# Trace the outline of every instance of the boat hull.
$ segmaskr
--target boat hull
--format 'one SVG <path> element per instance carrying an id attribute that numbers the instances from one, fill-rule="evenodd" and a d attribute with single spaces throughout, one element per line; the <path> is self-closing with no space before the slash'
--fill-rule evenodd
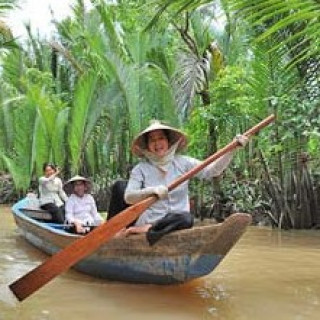
<path id="1" fill-rule="evenodd" d="M 126 238 L 114 239 L 103 245 L 93 254 L 78 262 L 74 267 L 77 270 L 95 277 L 111 280 L 136 283 L 169 284 L 182 283 L 208 274 L 213 271 L 244 232 L 246 227 L 251 221 L 251 217 L 246 214 L 234 214 L 221 224 L 198 227 L 186 230 L 176 231 L 165 236 L 152 246 L 148 244 L 144 235 L 134 235 Z M 22 236 L 35 247 L 50 255 L 54 254 L 81 236 L 67 233 L 62 226 L 48 222 L 42 222 L 30 217 L 30 212 L 28 208 L 28 198 L 21 200 L 11 208 L 17 225 Z"/>

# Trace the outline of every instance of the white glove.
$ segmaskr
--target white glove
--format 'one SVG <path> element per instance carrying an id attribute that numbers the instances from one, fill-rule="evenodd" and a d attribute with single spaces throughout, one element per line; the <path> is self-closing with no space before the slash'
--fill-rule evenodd
<path id="1" fill-rule="evenodd" d="M 158 185 L 160 186 L 152 187 L 153 188 L 153 192 L 160 200 L 164 199 L 168 197 L 168 189 L 167 187 L 163 185 Z"/>
<path id="2" fill-rule="evenodd" d="M 245 147 L 249 140 L 250 139 L 246 136 L 241 134 L 237 134 L 235 138 L 235 139 L 241 147 Z"/>
<path id="3" fill-rule="evenodd" d="M 163 199 L 167 197 L 168 195 L 168 189 L 167 187 L 163 185 L 158 185 L 160 186 L 152 187 L 147 187 L 143 189 L 134 190 L 126 189 L 124 197 L 125 201 L 129 204 L 133 204 L 138 202 L 152 195 L 156 195 L 159 199 Z"/>

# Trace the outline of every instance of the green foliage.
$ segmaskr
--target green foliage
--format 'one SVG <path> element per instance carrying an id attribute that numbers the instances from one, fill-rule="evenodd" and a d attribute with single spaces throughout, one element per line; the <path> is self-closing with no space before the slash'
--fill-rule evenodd
<path id="1" fill-rule="evenodd" d="M 247 71 L 240 67 L 230 66 L 221 71 L 218 77 L 215 81 L 212 87 L 213 107 L 211 112 L 212 116 L 224 114 L 232 117 L 241 115 L 242 114 L 248 114 L 256 112 L 257 110 L 254 99 L 250 93 L 250 86 L 248 82 L 250 75 Z"/>
<path id="2" fill-rule="evenodd" d="M 188 153 L 194 157 L 199 159 L 203 159 L 207 153 L 207 144 L 203 142 L 203 137 L 207 135 L 208 129 L 208 124 L 207 120 L 203 116 L 203 108 L 197 107 L 192 113 L 189 120 L 188 124 L 184 127 L 184 131 L 187 133 L 188 139 Z"/>
<path id="3" fill-rule="evenodd" d="M 9 27 L 4 21 L 0 20 L 0 52 L 4 50 L 5 49 L 12 49 L 17 48 L 17 46 L 14 39 L 11 31 Z M 12 10 L 15 6 L 15 0 L 1 0 L 0 3 L 0 18 L 7 11 Z"/>
<path id="4" fill-rule="evenodd" d="M 238 133 L 245 127 L 247 120 L 253 117 L 259 112 L 255 107 L 255 102 L 254 98 L 251 94 L 251 88 L 246 80 L 245 71 L 239 67 L 234 67 L 230 66 L 221 71 L 219 75 L 213 83 L 211 96 L 213 102 L 208 106 L 199 106 L 192 114 L 186 128 L 188 134 L 191 138 L 190 145 L 190 150 L 193 155 L 202 158 L 206 155 L 207 145 L 202 143 L 204 135 L 208 133 L 208 125 L 210 120 L 214 120 L 219 137 L 221 146 L 227 143 Z"/>
<path id="5" fill-rule="evenodd" d="M 71 160 L 72 173 L 75 174 L 78 172 L 80 167 L 83 160 L 83 153 L 86 146 L 87 140 L 83 139 L 88 135 L 86 131 L 87 127 L 86 127 L 88 119 L 90 115 L 90 108 L 93 104 L 92 103 L 94 97 L 94 93 L 97 81 L 97 75 L 93 73 L 90 73 L 85 75 L 80 78 L 75 89 L 74 98 L 74 103 L 72 108 L 70 112 L 70 124 L 68 129 L 69 137 L 69 145 Z"/>
<path id="6" fill-rule="evenodd" d="M 18 190 L 26 190 L 29 186 L 33 168 L 32 157 L 32 146 L 37 132 L 35 129 L 36 109 L 34 105 L 27 100 L 25 100 L 20 106 L 12 110 L 14 122 L 14 140 L 11 151 L 5 155 L 3 152 L 2 156 L 12 176 Z"/>
<path id="7" fill-rule="evenodd" d="M 224 8 L 230 12 L 237 12 L 237 16 L 241 19 L 247 21 L 252 28 L 258 28 L 262 31 L 258 37 L 256 37 L 256 41 L 262 43 L 268 38 L 272 38 L 280 32 L 286 32 L 281 41 L 293 44 L 299 34 L 298 42 L 305 45 L 304 50 L 294 51 L 291 45 L 292 59 L 289 60 L 293 66 L 319 54 L 319 48 L 318 44 L 319 34 L 319 19 L 320 5 L 317 0 L 305 0 L 307 1 L 293 0 L 284 1 L 278 0 L 261 0 L 257 1 L 237 0 L 226 0 L 221 1 Z M 183 0 L 170 0 L 166 1 L 154 0 L 153 2 L 157 9 L 152 20 L 151 19 L 150 26 L 158 23 L 159 19 L 163 17 L 164 13 L 170 12 L 172 18 L 176 18 L 180 13 L 200 8 L 204 4 L 212 4 L 212 0 L 199 0 L 195 1 Z"/>

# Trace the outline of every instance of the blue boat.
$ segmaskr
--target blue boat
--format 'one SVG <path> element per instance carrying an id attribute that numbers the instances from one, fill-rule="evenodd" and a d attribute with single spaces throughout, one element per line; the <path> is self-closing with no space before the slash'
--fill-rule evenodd
<path id="1" fill-rule="evenodd" d="M 79 271 L 92 276 L 104 279 L 135 283 L 170 284 L 183 283 L 206 275 L 212 272 L 235 244 L 244 232 L 246 228 L 251 222 L 251 216 L 243 213 L 237 213 L 230 216 L 222 223 L 202 226 L 196 226 L 191 229 L 176 231 L 166 235 L 151 247 L 143 234 L 130 236 L 125 238 L 115 238 L 101 246 L 96 252 L 77 263 L 73 268 Z M 31 244 L 47 254 L 52 255 L 67 246 L 81 236 L 69 233 L 64 230 L 64 226 L 50 222 L 50 215 L 40 210 L 36 203 L 37 198 L 28 196 L 11 207 L 20 234 Z"/>

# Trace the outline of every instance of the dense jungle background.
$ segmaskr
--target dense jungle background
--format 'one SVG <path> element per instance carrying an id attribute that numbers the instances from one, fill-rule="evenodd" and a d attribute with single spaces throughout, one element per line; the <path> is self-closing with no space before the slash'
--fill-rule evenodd
<path id="1" fill-rule="evenodd" d="M 92 7 L 88 11 L 81 0 L 74 1 L 72 16 L 59 22 L 54 20 L 56 30 L 51 37 L 42 37 L 27 24 L 28 40 L 16 39 L 3 19 L 8 11 L 19 5 L 18 1 L 0 0 L 0 203 L 11 203 L 29 191 L 37 189 L 37 179 L 42 173 L 42 164 L 48 160 L 62 167 L 62 178 L 66 179 L 77 173 L 90 177 L 95 183 L 94 194 L 101 210 L 107 210 L 111 184 L 117 179 L 126 179 L 137 159 L 130 153 L 130 144 L 133 137 L 149 123 L 150 119 L 160 119 L 187 132 L 189 139 L 188 155 L 203 159 L 231 141 L 236 134 L 245 131 L 273 112 L 276 116 L 276 122 L 254 137 L 246 148 L 237 152 L 232 164 L 221 179 L 207 182 L 191 181 L 192 208 L 196 216 L 202 219 L 213 218 L 219 221 L 234 211 L 251 212 L 256 224 L 266 224 L 281 228 L 316 228 L 320 226 L 320 15 L 320 0 L 258 0 L 254 1 L 238 0 L 157 0 L 145 0 L 91 1 Z"/>

